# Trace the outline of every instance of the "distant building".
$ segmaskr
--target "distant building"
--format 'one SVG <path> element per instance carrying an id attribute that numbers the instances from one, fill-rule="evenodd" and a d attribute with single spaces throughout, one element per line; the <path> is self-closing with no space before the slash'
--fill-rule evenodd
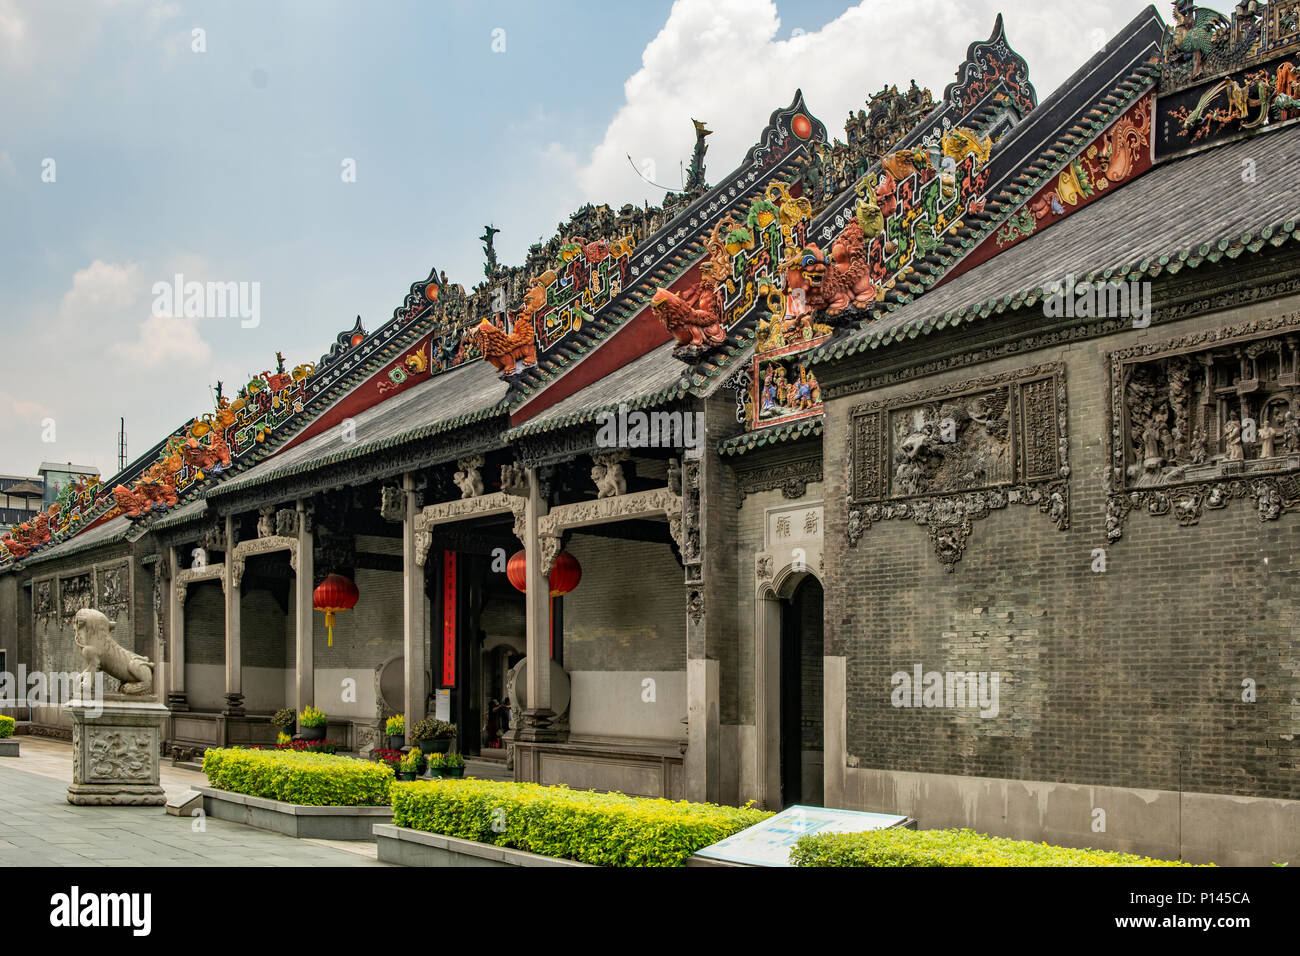
<path id="1" fill-rule="evenodd" d="M 42 509 L 45 492 L 45 487 L 42 479 L 22 476 L 7 476 L 0 476 L 0 528 L 4 528 L 30 520 Z"/>
<path id="2" fill-rule="evenodd" d="M 92 476 L 99 477 L 100 471 L 93 466 L 74 464 L 70 462 L 64 463 L 43 462 L 38 471 L 44 483 L 44 495 L 43 500 L 45 507 L 53 503 L 66 485 L 80 477 Z"/>

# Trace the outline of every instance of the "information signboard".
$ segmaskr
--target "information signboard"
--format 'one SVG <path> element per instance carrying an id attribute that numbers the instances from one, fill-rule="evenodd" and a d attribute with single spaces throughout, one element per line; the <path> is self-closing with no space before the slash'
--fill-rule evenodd
<path id="1" fill-rule="evenodd" d="M 759 866 L 790 866 L 789 852 L 800 837 L 820 833 L 855 833 L 902 826 L 910 819 L 899 815 L 795 805 L 754 826 L 699 851 L 698 856 L 734 863 Z"/>

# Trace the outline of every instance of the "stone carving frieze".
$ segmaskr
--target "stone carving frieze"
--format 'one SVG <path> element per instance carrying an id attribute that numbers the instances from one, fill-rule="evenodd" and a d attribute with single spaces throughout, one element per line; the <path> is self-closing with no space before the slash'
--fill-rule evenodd
<path id="1" fill-rule="evenodd" d="M 1251 498 L 1261 521 L 1275 520 L 1300 505 L 1300 312 L 1190 334 L 1162 343 L 1144 344 L 1109 353 L 1110 397 L 1108 439 L 1109 470 L 1106 533 L 1112 543 L 1122 537 L 1127 516 L 1139 507 L 1154 516 L 1173 515 L 1183 527 L 1197 524 L 1205 511 L 1226 508 L 1231 502 Z"/>
<path id="2" fill-rule="evenodd" d="M 738 491 L 738 507 L 742 506 L 747 495 L 769 490 L 780 489 L 784 498 L 796 501 L 804 496 L 808 484 L 821 482 L 823 478 L 822 455 L 817 455 L 793 458 L 756 468 L 745 469 L 736 464 Z"/>
<path id="3" fill-rule="evenodd" d="M 202 566 L 178 571 L 173 584 L 178 602 L 183 607 L 187 597 L 189 585 L 200 581 L 217 580 L 222 584 L 223 592 L 226 588 L 226 571 L 224 562 L 215 564 L 206 564 Z"/>
<path id="4" fill-rule="evenodd" d="M 425 506 L 416 516 L 414 525 L 417 565 L 424 566 L 432 540 L 432 529 L 437 525 L 495 513 L 510 512 L 515 516 L 514 530 L 517 537 L 523 541 L 527 502 L 525 498 L 504 492 L 496 492 L 471 498 L 466 498 Z"/>
<path id="5" fill-rule="evenodd" d="M 971 379 L 853 408 L 848 440 L 848 517 L 845 536 L 852 548 L 875 521 L 905 517 L 928 529 L 938 559 L 951 572 L 962 558 L 974 521 L 1013 503 L 1036 505 L 1062 531 L 1069 523 L 1067 404 L 1064 365 L 1059 363 L 1032 367 Z"/>
<path id="6" fill-rule="evenodd" d="M 231 580 L 236 588 L 241 584 L 247 559 L 252 556 L 283 551 L 288 551 L 290 555 L 290 567 L 296 572 L 298 564 L 298 543 L 296 538 L 284 537 L 274 535 L 238 543 L 232 551 L 231 572 Z"/>
<path id="7" fill-rule="evenodd" d="M 663 515 L 668 518 L 670 532 L 679 549 L 683 547 L 682 497 L 665 487 L 605 498 L 557 506 L 538 520 L 538 537 L 559 538 L 565 529 L 622 520 Z M 549 574 L 558 546 L 548 562 L 543 554 L 544 572 Z"/>

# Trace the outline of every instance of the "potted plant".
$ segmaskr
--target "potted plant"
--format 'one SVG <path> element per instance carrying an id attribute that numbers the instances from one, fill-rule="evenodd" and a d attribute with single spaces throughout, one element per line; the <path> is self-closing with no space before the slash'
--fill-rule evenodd
<path id="1" fill-rule="evenodd" d="M 398 772 L 400 763 L 404 755 L 399 751 L 388 749 L 376 749 L 372 753 L 375 760 L 379 762 L 383 762 L 393 770 L 395 774 Z"/>
<path id="2" fill-rule="evenodd" d="M 400 760 L 397 771 L 397 779 L 404 781 L 413 781 L 419 773 L 423 755 L 418 747 L 413 747 Z"/>
<path id="3" fill-rule="evenodd" d="M 299 716 L 298 721 L 300 729 L 300 738 L 306 740 L 325 740 L 328 721 L 326 713 L 310 705 Z"/>
<path id="4" fill-rule="evenodd" d="M 278 728 L 278 733 L 292 738 L 295 732 L 296 727 L 297 715 L 293 709 L 288 708 L 284 708 L 277 711 L 271 719 L 272 725 Z"/>
<path id="5" fill-rule="evenodd" d="M 457 752 L 453 752 L 445 755 L 442 774 L 444 777 L 457 778 L 463 778 L 465 771 L 465 761 L 463 756 Z"/>
<path id="6" fill-rule="evenodd" d="M 413 744 L 420 746 L 425 753 L 445 753 L 449 750 L 457 732 L 457 725 L 432 718 L 425 718 L 413 726 L 411 734 Z"/>
<path id="7" fill-rule="evenodd" d="M 401 750 L 405 743 L 405 723 L 403 715 L 399 714 L 388 718 L 385 724 L 385 732 L 388 739 L 388 749 Z"/>
<path id="8" fill-rule="evenodd" d="M 428 769 L 431 777 L 436 778 L 444 777 L 446 765 L 446 755 L 442 753 L 431 753 L 428 759 Z"/>

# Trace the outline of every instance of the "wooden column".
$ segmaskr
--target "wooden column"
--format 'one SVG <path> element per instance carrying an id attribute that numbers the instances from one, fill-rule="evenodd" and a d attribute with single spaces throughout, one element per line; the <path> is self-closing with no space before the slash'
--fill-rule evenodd
<path id="1" fill-rule="evenodd" d="M 224 582 L 226 617 L 225 644 L 226 706 L 222 713 L 228 716 L 243 716 L 240 622 L 240 598 L 241 586 L 234 581 L 235 522 L 232 515 L 225 518 L 225 530 L 226 556 Z"/>
<path id="2" fill-rule="evenodd" d="M 308 705 L 314 705 L 314 609 L 313 605 L 314 575 L 313 533 L 310 527 L 305 501 L 300 499 L 296 504 L 298 516 L 297 537 L 298 548 L 295 590 L 295 705 L 298 713 L 302 713 Z"/>
<path id="3" fill-rule="evenodd" d="M 559 735 L 550 727 L 555 716 L 551 706 L 550 655 L 549 575 L 541 569 L 541 550 L 538 535 L 538 520 L 546 513 L 547 505 L 541 497 L 537 469 L 528 469 L 528 490 L 525 521 L 526 589 L 526 690 L 528 706 L 523 712 L 518 738 L 525 741 L 555 741 Z"/>
<path id="4" fill-rule="evenodd" d="M 403 477 L 405 512 L 403 523 L 403 622 L 405 718 L 408 743 L 415 724 L 426 717 L 428 691 L 426 687 L 427 656 L 424 623 L 424 569 L 416 562 L 415 519 L 418 512 L 413 476 L 409 473 Z"/>
<path id="5" fill-rule="evenodd" d="M 178 584 L 180 565 L 179 549 L 175 545 L 169 549 L 168 557 L 170 574 L 168 587 L 169 661 L 167 704 L 172 711 L 189 711 L 185 688 L 184 602 L 182 589 L 185 585 Z"/>

